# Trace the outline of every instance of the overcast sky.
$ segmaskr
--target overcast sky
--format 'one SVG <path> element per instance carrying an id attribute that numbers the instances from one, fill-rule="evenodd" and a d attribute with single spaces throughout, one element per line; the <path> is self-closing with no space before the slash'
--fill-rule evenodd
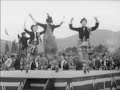
<path id="1" fill-rule="evenodd" d="M 75 27 L 79 27 L 80 25 L 80 19 L 83 19 L 81 18 L 86 17 L 88 20 L 88 26 L 94 26 L 95 22 L 95 21 L 93 17 L 97 16 L 100 23 L 99 29 L 103 29 L 115 31 L 120 31 L 120 1 L 1 1 L 1 37 L 2 39 L 11 40 L 17 39 L 17 35 L 18 33 L 20 34 L 23 30 L 24 21 L 26 20 L 27 25 L 27 29 L 31 30 L 30 29 L 30 27 L 33 23 L 34 24 L 30 18 L 29 17 L 29 13 L 33 14 L 32 15 L 38 22 L 45 23 L 46 17 L 47 17 L 46 13 L 48 12 L 53 18 L 54 25 L 55 24 L 59 24 L 63 19 L 64 16 L 64 24 L 60 27 L 56 29 L 55 30 L 54 34 L 56 38 L 63 38 L 68 37 L 72 35 L 77 34 L 77 32 L 73 31 L 70 30 L 68 25 L 72 16 L 73 17 L 75 18 L 73 22 L 73 23 Z M 5 28 L 6 28 L 9 34 L 9 38 L 6 34 L 5 36 Z M 42 31 L 43 29 L 39 27 L 39 30 L 37 31 Z"/>

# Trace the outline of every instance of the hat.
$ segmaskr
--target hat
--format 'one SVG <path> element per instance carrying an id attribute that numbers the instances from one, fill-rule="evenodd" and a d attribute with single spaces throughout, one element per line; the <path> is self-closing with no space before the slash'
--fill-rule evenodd
<path id="1" fill-rule="evenodd" d="M 87 23 L 87 19 L 84 17 L 85 18 L 81 19 L 80 23 L 83 23 L 81 22 L 85 20 Z"/>
<path id="2" fill-rule="evenodd" d="M 26 32 L 22 32 L 21 35 L 21 36 L 25 36 L 23 35 L 26 34 Z"/>
<path id="3" fill-rule="evenodd" d="M 47 17 L 46 22 L 48 23 L 52 23 L 53 21 L 51 15 L 50 17 L 48 13 L 47 12 Z"/>

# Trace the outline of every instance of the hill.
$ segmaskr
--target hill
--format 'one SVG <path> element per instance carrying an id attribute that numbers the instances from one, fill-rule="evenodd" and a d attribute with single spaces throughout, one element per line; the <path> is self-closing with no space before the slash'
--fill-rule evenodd
<path id="1" fill-rule="evenodd" d="M 119 46 L 120 48 L 120 32 L 115 32 L 108 30 L 102 30 L 100 29 L 92 32 L 90 40 L 92 45 L 95 46 L 101 44 L 106 45 L 110 50 L 114 50 L 118 48 Z M 78 39 L 78 34 L 71 36 L 66 38 L 56 39 L 58 46 L 59 50 L 62 50 L 66 48 L 67 47 L 77 46 L 77 44 L 79 37 Z M 1 40 L 1 50 L 3 53 L 5 49 L 4 48 L 5 44 L 5 40 Z M 39 51 L 43 51 L 43 46 L 41 43 L 39 46 Z M 11 42 L 10 41 L 6 41 L 9 43 L 9 44 L 11 48 Z"/>

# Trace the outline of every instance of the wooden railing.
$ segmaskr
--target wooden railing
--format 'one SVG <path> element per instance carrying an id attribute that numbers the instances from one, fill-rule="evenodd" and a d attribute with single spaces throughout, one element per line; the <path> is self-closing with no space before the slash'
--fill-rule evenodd
<path id="1" fill-rule="evenodd" d="M 18 90 L 23 90 L 23 88 L 26 82 L 26 78 L 22 83 L 21 81 L 17 89 Z"/>

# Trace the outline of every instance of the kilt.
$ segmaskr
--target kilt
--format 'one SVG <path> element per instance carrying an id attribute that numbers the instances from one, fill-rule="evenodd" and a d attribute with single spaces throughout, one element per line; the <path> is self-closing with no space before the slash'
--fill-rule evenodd
<path id="1" fill-rule="evenodd" d="M 23 49 L 25 50 L 20 49 L 19 52 L 19 53 L 23 59 L 24 58 L 27 56 L 27 48 Z"/>
<path id="2" fill-rule="evenodd" d="M 47 29 L 43 37 L 44 45 L 44 50 L 46 55 L 49 60 L 51 60 L 56 54 L 58 50 L 56 41 L 54 36 L 53 35 L 52 30 L 49 25 L 47 25 Z"/>
<path id="3" fill-rule="evenodd" d="M 93 53 L 93 48 L 90 43 L 88 39 L 88 41 L 85 41 L 81 42 L 81 40 L 78 40 L 78 52 L 82 52 L 84 54 L 88 54 Z"/>
<path id="4" fill-rule="evenodd" d="M 29 44 L 32 45 L 28 47 L 27 52 L 27 53 L 31 53 L 31 55 L 36 55 L 38 52 L 38 47 L 37 49 L 38 42 L 37 41 L 33 41 Z"/>

